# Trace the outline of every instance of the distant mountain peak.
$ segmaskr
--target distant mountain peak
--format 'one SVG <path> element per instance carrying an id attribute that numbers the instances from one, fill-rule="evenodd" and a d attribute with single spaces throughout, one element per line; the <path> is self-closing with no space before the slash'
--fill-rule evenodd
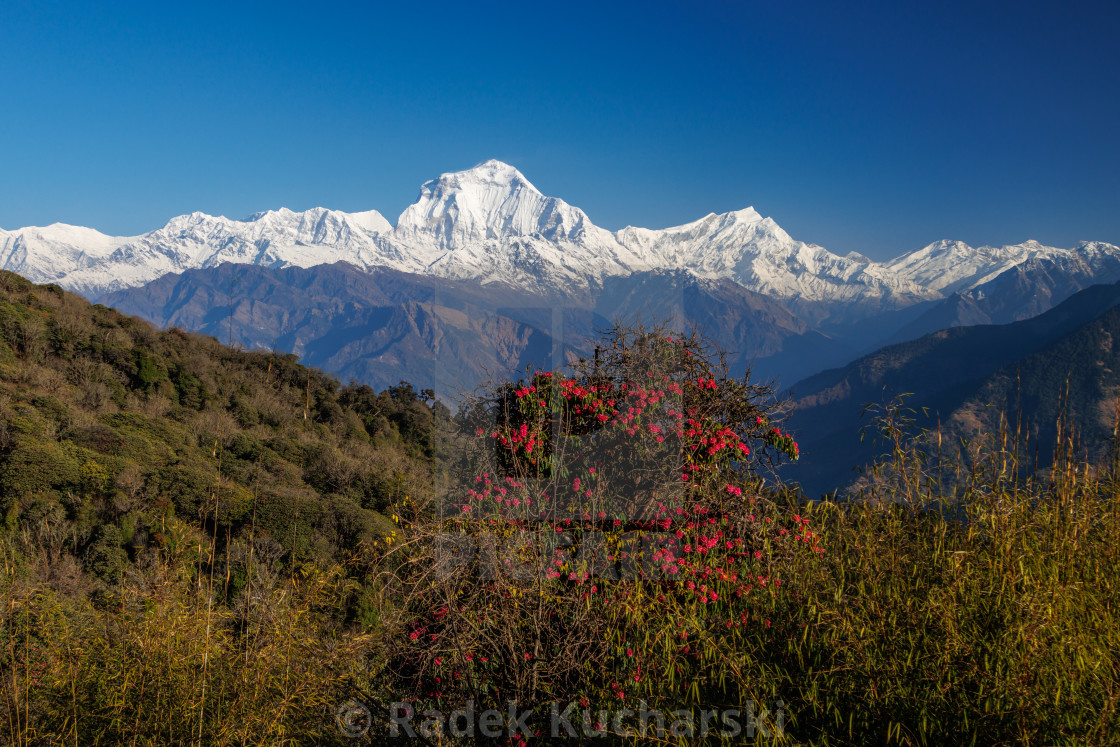
<path id="1" fill-rule="evenodd" d="M 766 220 L 753 206 L 749 206 L 739 210 L 731 211 L 725 214 L 737 220 L 745 222 L 754 222 Z"/>
<path id="2" fill-rule="evenodd" d="M 1036 240 L 996 247 L 986 246 L 975 248 L 963 242 L 943 239 L 887 262 L 884 266 L 899 276 L 946 295 L 965 291 L 991 282 L 1004 273 L 1038 262 L 1050 264 L 1063 273 L 1071 273 L 1087 278 L 1097 275 L 1101 281 L 1112 281 L 1114 265 L 1120 260 L 1120 249 L 1112 245 L 1099 242 L 1083 242 L 1070 249 L 1049 247 Z"/>
<path id="3" fill-rule="evenodd" d="M 419 200 L 423 200 L 426 194 L 452 194 L 462 192 L 490 191 L 497 193 L 514 193 L 523 192 L 530 195 L 543 196 L 539 190 L 515 167 L 495 159 L 490 159 L 471 168 L 461 171 L 444 173 L 422 185 Z"/>
<path id="4" fill-rule="evenodd" d="M 520 184 L 535 192 L 540 193 L 518 169 L 511 165 L 496 159 L 490 159 L 469 169 L 450 175 L 482 180 L 498 184 Z"/>
<path id="5" fill-rule="evenodd" d="M 413 237 L 423 234 L 434 235 L 441 244 L 449 249 L 470 241 L 489 240 L 541 233 L 550 226 L 565 224 L 570 228 L 588 221 L 586 215 L 559 199 L 546 197 L 514 167 L 494 158 L 465 171 L 446 173 L 423 184 L 418 199 L 401 213 L 396 226 L 397 233 Z"/>

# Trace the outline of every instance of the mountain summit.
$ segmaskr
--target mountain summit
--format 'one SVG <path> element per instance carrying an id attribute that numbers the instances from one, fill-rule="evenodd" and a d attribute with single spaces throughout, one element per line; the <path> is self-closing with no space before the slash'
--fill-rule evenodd
<path id="1" fill-rule="evenodd" d="M 526 235 L 541 231 L 543 216 L 554 212 L 558 200 L 551 200 L 540 193 L 516 168 L 495 160 L 491 160 L 465 171 L 445 174 L 422 185 L 420 195 L 415 203 L 406 209 L 398 219 L 397 228 L 399 232 L 435 230 L 439 234 L 449 237 L 454 234 L 466 239 L 496 239 L 504 235 Z"/>
<path id="2" fill-rule="evenodd" d="M 422 185 L 419 198 L 401 214 L 397 224 L 398 234 L 435 232 L 448 245 L 457 241 L 495 239 L 505 235 L 518 236 L 539 232 L 546 214 L 555 212 L 555 204 L 561 201 L 545 198 L 516 168 L 495 160 L 490 160 L 472 169 L 443 175 Z"/>
<path id="3" fill-rule="evenodd" d="M 492 159 L 469 170 L 446 174 L 424 184 L 417 200 L 402 213 L 391 236 L 384 236 L 385 246 L 407 247 L 406 255 L 424 258 L 423 272 L 447 277 L 479 279 L 485 282 L 500 282 L 541 291 L 568 291 L 602 281 L 605 276 L 625 275 L 652 267 L 647 260 L 619 244 L 611 233 L 594 225 L 583 211 L 559 199 L 543 195 L 514 167 Z"/>

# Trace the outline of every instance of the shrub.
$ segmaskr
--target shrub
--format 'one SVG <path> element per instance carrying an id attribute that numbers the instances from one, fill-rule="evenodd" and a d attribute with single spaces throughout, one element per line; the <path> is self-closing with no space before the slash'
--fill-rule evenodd
<path id="1" fill-rule="evenodd" d="M 21 495 L 50 490 L 62 492 L 70 490 L 79 491 L 82 483 L 81 462 L 66 449 L 56 442 L 47 442 L 29 438 L 22 440 L 6 455 L 0 461 L 0 491 L 8 494 Z"/>
<path id="2" fill-rule="evenodd" d="M 761 475 L 781 457 L 796 457 L 796 446 L 777 425 L 782 410 L 767 387 L 729 378 L 720 358 L 696 336 L 678 337 L 667 329 L 615 329 L 592 361 L 580 361 L 567 370 L 530 372 L 525 379 L 488 390 L 465 406 L 458 423 L 473 442 L 458 456 L 456 480 L 441 501 L 424 505 L 408 500 L 395 506 L 402 530 L 385 560 L 396 568 L 406 617 L 398 630 L 400 654 L 393 659 L 394 687 L 423 709 L 427 704 L 447 712 L 472 699 L 482 708 L 514 700 L 524 707 L 583 699 L 599 706 L 645 700 L 656 706 L 715 705 L 741 706 L 754 695 L 754 684 L 741 675 L 746 642 L 763 623 L 756 611 L 791 586 L 785 572 L 792 556 L 819 551 L 816 534 L 799 515 L 781 510 L 768 496 Z"/>

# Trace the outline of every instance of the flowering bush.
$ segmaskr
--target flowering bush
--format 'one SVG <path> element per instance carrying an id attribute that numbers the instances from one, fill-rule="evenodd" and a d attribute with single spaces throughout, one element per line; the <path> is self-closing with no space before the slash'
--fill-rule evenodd
<path id="1" fill-rule="evenodd" d="M 448 711 L 470 698 L 480 704 L 516 701 L 524 705 L 577 699 L 590 705 L 643 701 L 666 705 L 739 705 L 750 686 L 735 673 L 743 637 L 770 623 L 758 601 L 783 592 L 783 562 L 795 553 L 821 553 L 818 535 L 801 516 L 780 511 L 768 497 L 764 477 L 781 459 L 797 459 L 797 444 L 780 427 L 782 410 L 769 387 L 729 377 L 720 357 L 695 335 L 684 337 L 666 331 L 615 328 L 590 361 L 582 360 L 561 371 L 531 371 L 520 381 L 499 385 L 466 405 L 458 416 L 464 445 L 449 468 L 443 500 L 427 505 L 401 505 L 403 540 L 390 556 L 406 609 L 400 654 L 391 664 L 398 688 L 415 701 Z"/>

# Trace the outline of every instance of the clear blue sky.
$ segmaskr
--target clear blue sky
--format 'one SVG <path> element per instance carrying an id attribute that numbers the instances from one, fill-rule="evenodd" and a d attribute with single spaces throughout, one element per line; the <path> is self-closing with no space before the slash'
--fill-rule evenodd
<path id="1" fill-rule="evenodd" d="M 677 225 L 704 215 L 753 205 L 801 239 L 882 259 L 945 237 L 996 245 L 1034 238 L 1064 247 L 1084 238 L 1120 243 L 1120 2 L 853 2 L 625 2 L 409 3 L 76 2 L 1 0 L 0 22 L 0 228 L 72 222 L 119 235 L 155 229 L 173 215 L 198 210 L 237 218 L 268 207 L 378 209 L 392 222 L 429 178 L 495 157 L 515 165 L 544 192 L 580 206 L 602 227 Z"/>

